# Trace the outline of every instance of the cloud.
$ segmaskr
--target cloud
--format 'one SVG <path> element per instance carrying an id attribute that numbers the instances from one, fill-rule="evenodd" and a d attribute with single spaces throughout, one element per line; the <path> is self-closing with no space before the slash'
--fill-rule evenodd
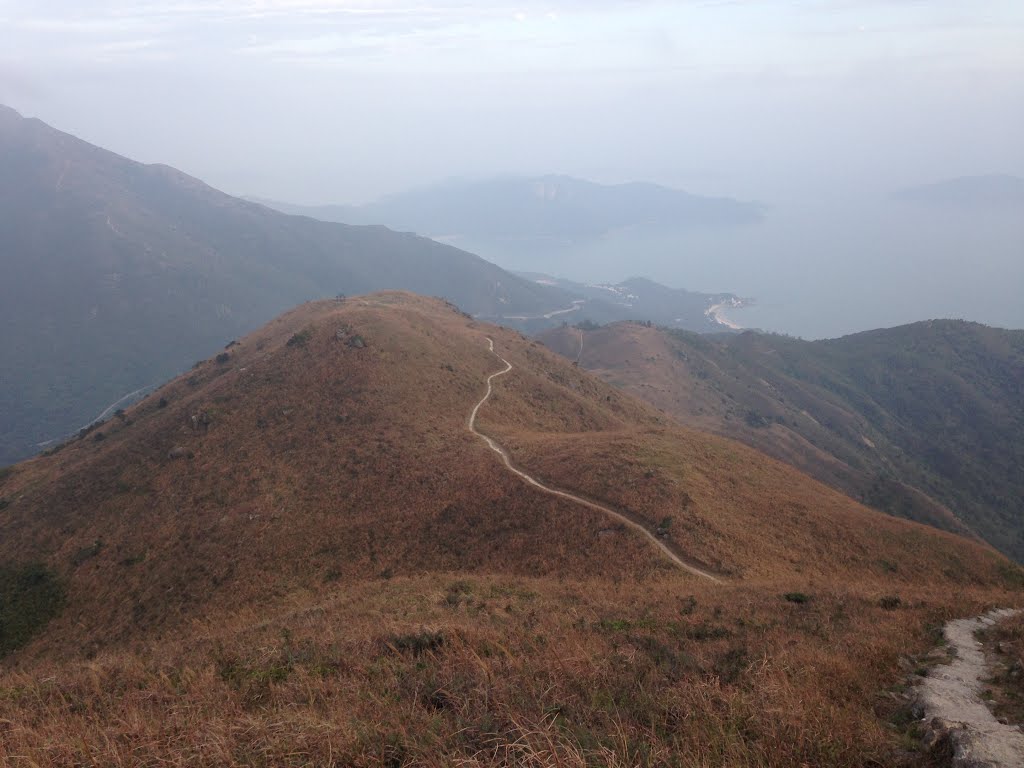
<path id="1" fill-rule="evenodd" d="M 495 2 L 390 0 L 141 0 L 129 5 L 109 0 L 60 0 L 45 4 L 20 0 L 8 0 L 4 7 L 7 55 L 37 66 L 179 58 L 211 67 L 240 56 L 254 64 L 365 68 L 416 74 L 427 72 L 649 71 L 698 71 L 711 78 L 766 73 L 795 76 L 826 76 L 901 59 L 931 66 L 978 57 L 1009 66 L 1018 58 L 1011 50 L 1024 25 L 1024 10 L 1009 0 L 992 0 L 991 9 L 964 20 L 963 6 L 953 0 L 839 0 L 833 3 L 797 4 L 776 0 L 755 4 L 724 0 L 499 0 Z"/>

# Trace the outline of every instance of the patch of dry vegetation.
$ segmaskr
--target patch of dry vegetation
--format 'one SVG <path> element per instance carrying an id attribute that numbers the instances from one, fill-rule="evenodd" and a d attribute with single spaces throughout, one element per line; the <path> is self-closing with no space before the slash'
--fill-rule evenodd
<path id="1" fill-rule="evenodd" d="M 987 682 L 986 698 L 992 702 L 992 708 L 997 717 L 1003 722 L 1024 726 L 1024 613 L 1002 621 L 982 631 L 979 635 L 985 647 L 988 659 L 993 669 L 993 675 Z"/>
<path id="2" fill-rule="evenodd" d="M 0 676 L 0 762 L 36 765 L 561 765 L 796 766 L 925 765 L 912 733 L 889 722 L 899 717 L 886 691 L 902 677 L 898 659 L 928 650 L 951 610 L 944 592 L 905 587 L 898 609 L 881 607 L 879 587 L 820 588 L 801 604 L 784 599 L 783 588 L 811 588 L 805 581 L 774 587 L 716 587 L 672 577 L 650 582 L 564 581 L 441 574 L 353 584 L 241 611 L 140 651 L 117 650 L 71 665 L 42 660 Z M 967 589 L 957 609 L 977 613 L 1007 595 Z"/>
<path id="3" fill-rule="evenodd" d="M 0 763 L 35 765 L 751 765 L 917 765 L 918 756 L 887 689 L 902 683 L 898 658 L 927 651 L 943 619 L 1020 601 L 1020 570 L 982 545 L 875 513 L 740 444 L 671 426 L 663 416 L 512 331 L 477 323 L 439 301 L 391 293 L 298 307 L 101 427 L 103 441 L 90 435 L 0 477 L 0 566 L 40 563 L 66 591 L 63 611 L 32 642 L 0 661 Z M 510 473 L 465 423 L 487 376 L 501 366 L 485 345 L 487 335 L 516 368 L 498 381 L 478 423 L 541 479 L 610 504 L 647 523 L 682 553 L 729 576 L 726 586 L 711 585 L 671 566 L 646 540 L 597 513 L 530 488 Z"/>

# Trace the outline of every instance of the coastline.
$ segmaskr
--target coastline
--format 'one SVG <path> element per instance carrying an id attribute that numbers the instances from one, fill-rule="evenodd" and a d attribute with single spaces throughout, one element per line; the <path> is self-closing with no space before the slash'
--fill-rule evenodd
<path id="1" fill-rule="evenodd" d="M 726 301 L 717 303 L 712 305 L 705 311 L 705 315 L 713 322 L 735 331 L 744 330 L 744 327 L 730 319 L 725 313 L 726 308 L 736 309 L 749 305 L 742 300 L 733 298 Z"/>

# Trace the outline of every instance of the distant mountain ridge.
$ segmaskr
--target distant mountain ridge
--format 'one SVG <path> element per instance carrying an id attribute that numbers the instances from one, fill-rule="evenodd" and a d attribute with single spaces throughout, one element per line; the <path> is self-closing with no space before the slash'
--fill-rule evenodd
<path id="1" fill-rule="evenodd" d="M 1024 331 L 1001 330 L 963 321 L 928 321 L 895 328 L 861 333 L 832 340 L 808 342 L 787 337 L 749 332 L 712 338 L 623 322 L 583 333 L 582 348 L 578 332 L 557 329 L 540 336 L 545 343 L 611 382 L 664 409 L 683 423 L 733 437 L 789 463 L 877 509 L 958 532 L 970 531 L 1019 560 L 1024 560 Z"/>
<path id="2" fill-rule="evenodd" d="M 562 316 L 585 306 L 587 315 L 600 322 L 645 316 L 599 296 L 584 297 L 564 288 L 518 277 L 474 255 L 435 241 L 379 226 L 353 226 L 286 214 L 221 192 L 169 166 L 135 163 L 0 105 L 0 245 L 5 273 L 0 285 L 0 319 L 6 331 L 0 339 L 0 466 L 30 455 L 51 440 L 88 425 L 97 415 L 124 407 L 137 395 L 286 309 L 308 299 L 397 288 L 448 299 L 468 314 L 533 331 L 559 324 Z M 680 327 L 706 331 L 705 318 L 695 315 Z M 694 298 L 678 294 L 683 304 Z"/>
<path id="3" fill-rule="evenodd" d="M 139 164 L 1 107 L 0 120 L 0 251 L 5 275 L 0 282 L 0 358 L 5 363 L 0 383 L 0 466 L 31 454 L 39 443 L 77 429 L 127 393 L 162 380 L 298 302 L 337 294 L 396 288 L 445 297 L 469 313 L 493 318 L 505 314 L 541 314 L 570 304 L 573 296 L 514 276 L 473 255 L 430 240 L 377 227 L 354 227 L 291 216 L 225 194 L 168 166 Z"/>
<path id="4" fill-rule="evenodd" d="M 975 207 L 1020 207 L 1024 210 L 1024 178 L 1003 174 L 968 176 L 945 180 L 934 183 L 905 188 L 897 193 L 898 199 L 919 204 Z"/>
<path id="5" fill-rule="evenodd" d="M 375 223 L 434 237 L 464 238 L 471 241 L 573 242 L 591 240 L 624 228 L 646 227 L 657 228 L 734 227 L 757 222 L 763 215 L 762 205 L 721 197 L 707 197 L 649 183 L 604 185 L 559 174 L 531 177 L 500 177 L 474 181 L 450 181 L 386 196 L 377 201 L 361 205 L 299 206 L 281 202 L 261 201 L 284 212 L 353 224 Z"/>

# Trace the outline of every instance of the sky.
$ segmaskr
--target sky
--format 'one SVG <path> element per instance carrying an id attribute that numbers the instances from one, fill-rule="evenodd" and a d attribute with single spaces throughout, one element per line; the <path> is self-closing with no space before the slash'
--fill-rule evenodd
<path id="1" fill-rule="evenodd" d="M 170 0 L 117 3 L 104 0 L 0 0 L 0 103 L 136 160 L 171 164 L 229 192 L 305 203 L 356 202 L 445 178 L 503 173 L 564 173 L 606 182 L 649 180 L 701 192 L 774 202 L 842 188 L 890 188 L 960 175 L 1024 171 L 1024 3 L 1019 0 L 705 1 L 526 0 L 522 2 L 295 0 Z"/>

